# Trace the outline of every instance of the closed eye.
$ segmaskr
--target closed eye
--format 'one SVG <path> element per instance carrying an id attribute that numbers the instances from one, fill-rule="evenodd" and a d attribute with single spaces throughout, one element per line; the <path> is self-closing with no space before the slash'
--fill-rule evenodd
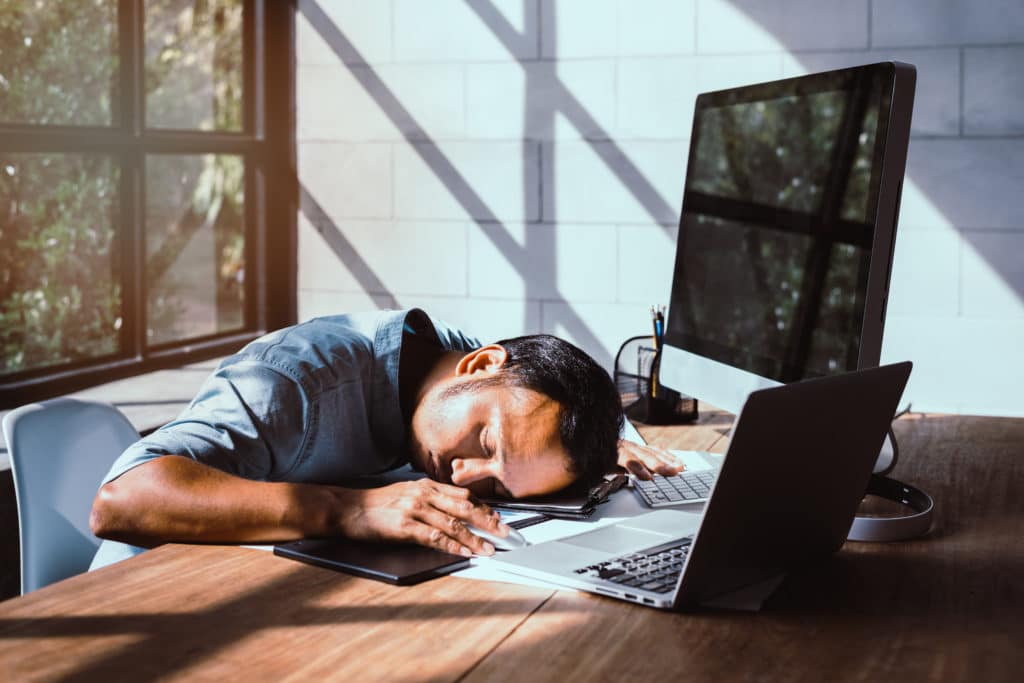
<path id="1" fill-rule="evenodd" d="M 480 433 L 480 442 L 481 452 L 484 458 L 490 458 L 492 453 L 491 449 L 488 446 L 487 442 L 489 431 L 489 427 L 484 427 Z"/>

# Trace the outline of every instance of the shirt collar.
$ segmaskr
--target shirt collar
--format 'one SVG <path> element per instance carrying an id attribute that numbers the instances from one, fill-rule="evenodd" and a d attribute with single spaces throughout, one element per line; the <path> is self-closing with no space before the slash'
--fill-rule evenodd
<path id="1" fill-rule="evenodd" d="M 386 312 L 378 325 L 374 340 L 374 358 L 372 384 L 373 388 L 371 428 L 375 442 L 384 453 L 394 454 L 393 467 L 402 464 L 407 460 L 406 446 L 407 431 L 400 404 L 399 381 L 399 368 L 404 330 L 408 328 L 410 332 L 420 335 L 429 335 L 441 345 L 433 324 L 425 312 L 419 309 Z"/>

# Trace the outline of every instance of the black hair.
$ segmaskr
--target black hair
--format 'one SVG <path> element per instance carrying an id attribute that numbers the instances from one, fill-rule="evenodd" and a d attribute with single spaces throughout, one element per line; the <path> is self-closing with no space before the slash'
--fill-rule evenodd
<path id="1" fill-rule="evenodd" d="M 562 444 L 569 456 L 571 470 L 580 486 L 593 486 L 615 467 L 620 433 L 624 419 L 619 393 L 608 373 L 585 352 L 567 341 L 551 335 L 540 334 L 516 337 L 495 342 L 506 350 L 507 357 L 500 371 L 491 378 L 470 384 L 466 388 L 496 384 L 524 388 L 538 392 L 556 401 L 560 406 L 559 433 Z"/>

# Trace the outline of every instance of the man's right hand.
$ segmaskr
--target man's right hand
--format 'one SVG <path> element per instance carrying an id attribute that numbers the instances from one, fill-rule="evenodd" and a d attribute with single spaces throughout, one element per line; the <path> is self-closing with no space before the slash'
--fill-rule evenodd
<path id="1" fill-rule="evenodd" d="M 467 524 L 504 537 L 510 529 L 501 522 L 498 513 L 476 500 L 468 490 L 427 479 L 423 479 L 364 490 L 345 489 L 338 522 L 342 534 L 351 538 L 413 542 L 449 553 L 467 556 L 474 554 L 492 555 L 495 547 L 467 530 Z"/>
<path id="2" fill-rule="evenodd" d="M 91 524 L 94 535 L 143 546 L 151 546 L 166 542 L 203 543 L 270 543 L 309 537 L 347 536 L 353 538 L 410 541 L 455 554 L 494 554 L 493 546 L 467 530 L 469 524 L 502 537 L 509 531 L 493 510 L 475 500 L 469 490 L 426 479 L 371 489 L 353 489 L 317 484 L 251 481 L 209 467 L 182 456 L 162 456 L 138 466 L 101 487 L 93 506 Z"/>

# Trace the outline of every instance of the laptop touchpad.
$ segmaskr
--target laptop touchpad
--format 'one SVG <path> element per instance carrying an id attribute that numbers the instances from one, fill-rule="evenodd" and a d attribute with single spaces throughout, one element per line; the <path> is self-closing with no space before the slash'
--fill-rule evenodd
<path id="1" fill-rule="evenodd" d="M 611 525 L 592 531 L 562 539 L 558 542 L 599 551 L 627 553 L 637 549 L 649 547 L 667 541 L 670 536 L 642 530 L 635 528 L 626 528 L 616 525 Z"/>

